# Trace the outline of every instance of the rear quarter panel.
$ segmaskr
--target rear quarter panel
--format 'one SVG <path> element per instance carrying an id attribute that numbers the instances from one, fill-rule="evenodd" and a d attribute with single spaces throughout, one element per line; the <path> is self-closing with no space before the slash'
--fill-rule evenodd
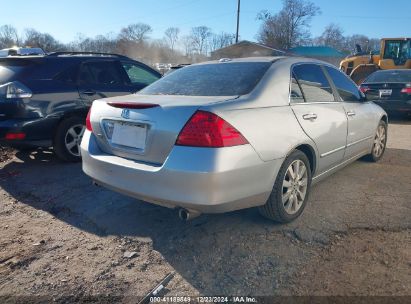
<path id="1" fill-rule="evenodd" d="M 290 106 L 279 106 L 275 107 L 255 108 L 246 109 L 223 111 L 219 111 L 218 107 L 211 109 L 217 114 L 235 127 L 250 143 L 263 161 L 269 161 L 286 157 L 296 147 L 302 144 L 307 144 L 311 146 L 317 155 L 317 150 L 314 143 L 302 130 Z"/>

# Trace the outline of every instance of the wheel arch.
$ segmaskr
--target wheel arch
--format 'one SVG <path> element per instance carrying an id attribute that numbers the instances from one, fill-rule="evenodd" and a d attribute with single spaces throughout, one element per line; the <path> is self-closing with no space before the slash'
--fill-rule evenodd
<path id="1" fill-rule="evenodd" d="M 56 133 L 59 126 L 63 121 L 72 117 L 83 117 L 85 121 L 88 112 L 88 108 L 78 108 L 80 109 L 75 109 L 66 112 L 61 115 L 55 125 L 53 132 L 53 140 L 54 138 Z"/>
<path id="2" fill-rule="evenodd" d="M 316 154 L 314 149 L 311 145 L 307 144 L 302 144 L 297 146 L 292 150 L 298 150 L 305 154 L 307 157 L 310 163 L 311 171 L 313 177 L 314 175 L 317 164 Z M 290 154 L 292 152 L 291 150 Z"/>
<path id="3" fill-rule="evenodd" d="M 379 119 L 382 120 L 388 125 L 388 118 L 387 114 L 383 114 L 381 118 Z"/>

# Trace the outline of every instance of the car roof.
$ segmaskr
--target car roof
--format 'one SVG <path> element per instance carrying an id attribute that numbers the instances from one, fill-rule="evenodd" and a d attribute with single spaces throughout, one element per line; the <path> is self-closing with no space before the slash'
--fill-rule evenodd
<path id="1" fill-rule="evenodd" d="M 38 54 L 18 55 L 20 54 L 15 55 L 7 56 L 7 58 L 30 58 L 28 59 L 37 58 L 73 58 L 90 59 L 88 58 L 97 59 L 114 59 L 112 58 L 120 59 L 124 59 L 131 60 L 129 57 L 122 55 L 111 53 L 86 52 L 70 52 L 67 51 L 63 52 L 55 52 L 43 54 Z"/>
<path id="2" fill-rule="evenodd" d="M 272 62 L 285 57 L 275 56 L 267 56 L 265 57 L 254 57 L 234 58 L 223 58 L 216 60 L 207 61 L 199 63 L 193 64 L 194 65 L 213 64 L 225 63 L 234 62 Z"/>
<path id="3" fill-rule="evenodd" d="M 253 62 L 280 62 L 287 64 L 287 63 L 291 65 L 297 63 L 319 63 L 325 65 L 332 66 L 336 68 L 335 66 L 327 62 L 312 58 L 305 57 L 291 56 L 266 56 L 264 57 L 255 57 L 233 58 L 223 58 L 216 60 L 209 61 L 198 63 L 192 65 L 216 64 L 223 63 L 248 62 L 252 63 Z"/>

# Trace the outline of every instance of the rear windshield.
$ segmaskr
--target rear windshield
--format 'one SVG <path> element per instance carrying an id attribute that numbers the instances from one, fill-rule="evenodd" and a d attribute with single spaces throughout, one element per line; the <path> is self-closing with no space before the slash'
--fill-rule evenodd
<path id="1" fill-rule="evenodd" d="M 370 75 L 366 81 L 364 82 L 371 83 L 389 82 L 398 83 L 411 83 L 411 71 L 407 70 L 408 71 L 386 71 L 376 72 Z"/>
<path id="2" fill-rule="evenodd" d="M 28 66 L 32 65 L 33 63 L 29 61 L 25 60 L 17 60 L 9 59 L 10 58 L 6 59 L 0 60 L 0 83 L 5 83 L 13 80 L 16 76 L 18 74 L 22 71 Z"/>
<path id="3" fill-rule="evenodd" d="M 244 95 L 251 92 L 263 76 L 270 66 L 272 62 L 232 62 L 230 63 L 206 64 L 185 67 L 167 75 L 161 79 L 155 82 L 139 92 L 138 94 L 157 95 L 176 95 L 199 96 L 227 96 Z"/>

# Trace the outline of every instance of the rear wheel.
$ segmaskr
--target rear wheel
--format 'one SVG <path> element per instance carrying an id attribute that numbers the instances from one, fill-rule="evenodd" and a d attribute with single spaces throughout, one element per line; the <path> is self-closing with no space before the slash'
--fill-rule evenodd
<path id="1" fill-rule="evenodd" d="M 53 147 L 55 152 L 58 157 L 64 161 L 73 162 L 77 162 L 81 160 L 80 149 L 81 140 L 85 130 L 84 119 L 80 117 L 71 117 L 62 121 L 57 128 L 54 138 Z"/>
<path id="2" fill-rule="evenodd" d="M 373 162 L 377 162 L 378 161 L 382 158 L 386 148 L 387 136 L 387 124 L 382 119 L 379 124 L 375 135 L 372 149 L 371 153 L 367 156 L 367 159 Z"/>
<path id="3" fill-rule="evenodd" d="M 290 222 L 297 218 L 304 210 L 309 194 L 311 183 L 311 172 L 309 160 L 303 152 L 296 150 L 289 155 L 285 160 L 278 174 L 271 194 L 265 205 L 258 208 L 260 212 L 266 218 L 282 223 Z"/>

